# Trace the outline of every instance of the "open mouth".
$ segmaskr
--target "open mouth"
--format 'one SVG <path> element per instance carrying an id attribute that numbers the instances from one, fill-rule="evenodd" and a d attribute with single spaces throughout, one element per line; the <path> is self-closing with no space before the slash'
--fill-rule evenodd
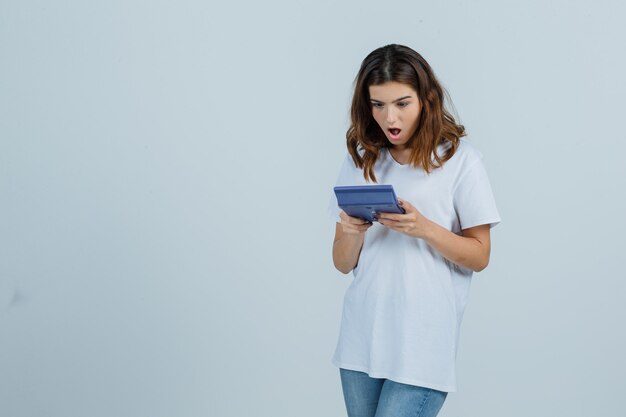
<path id="1" fill-rule="evenodd" d="M 402 129 L 394 128 L 387 129 L 388 130 L 392 138 L 395 139 L 399 138 L 401 130 Z"/>

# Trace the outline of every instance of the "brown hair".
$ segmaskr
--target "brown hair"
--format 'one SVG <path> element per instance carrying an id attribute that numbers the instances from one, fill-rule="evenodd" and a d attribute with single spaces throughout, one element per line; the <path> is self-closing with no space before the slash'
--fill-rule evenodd
<path id="1" fill-rule="evenodd" d="M 369 93 L 369 86 L 382 84 L 392 81 L 408 84 L 416 91 L 422 106 L 416 131 L 406 144 L 412 149 L 409 162 L 414 167 L 422 167 L 426 173 L 441 166 L 453 156 L 459 145 L 461 137 L 466 135 L 464 126 L 456 123 L 453 117 L 444 107 L 444 93 L 451 104 L 449 94 L 439 83 L 430 66 L 422 56 L 412 49 L 402 45 L 390 44 L 372 51 L 363 61 L 354 82 L 355 86 L 351 108 L 351 124 L 346 134 L 348 150 L 356 166 L 363 169 L 365 180 L 377 182 L 373 168 L 382 148 L 390 147 L 388 139 L 373 117 Z M 441 157 L 436 151 L 438 146 L 447 140 L 452 144 Z M 362 156 L 358 153 L 359 149 L 364 151 Z"/>

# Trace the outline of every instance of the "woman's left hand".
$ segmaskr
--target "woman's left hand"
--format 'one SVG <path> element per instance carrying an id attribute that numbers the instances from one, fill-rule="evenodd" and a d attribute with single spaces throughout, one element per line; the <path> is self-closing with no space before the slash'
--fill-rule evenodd
<path id="1" fill-rule="evenodd" d="M 393 230 L 418 238 L 423 238 L 426 234 L 429 226 L 431 222 L 424 216 L 413 206 L 408 201 L 398 198 L 401 207 L 405 209 L 405 214 L 387 213 L 378 213 L 378 219 L 379 223 Z"/>

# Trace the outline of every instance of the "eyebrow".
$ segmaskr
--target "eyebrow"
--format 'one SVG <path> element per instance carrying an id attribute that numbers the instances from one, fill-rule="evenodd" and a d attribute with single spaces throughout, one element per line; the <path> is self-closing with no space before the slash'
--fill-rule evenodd
<path id="1" fill-rule="evenodd" d="M 392 101 L 392 103 L 395 102 L 405 99 L 410 98 L 412 98 L 412 96 L 405 96 L 403 97 L 402 97 Z M 369 100 L 379 103 L 383 103 L 383 102 L 378 100 L 372 99 Z"/>

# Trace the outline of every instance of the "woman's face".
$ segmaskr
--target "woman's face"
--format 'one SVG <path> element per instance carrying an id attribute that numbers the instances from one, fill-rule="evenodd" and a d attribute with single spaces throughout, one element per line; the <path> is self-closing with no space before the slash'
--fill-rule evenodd
<path id="1" fill-rule="evenodd" d="M 378 85 L 373 85 L 369 86 L 369 93 L 371 101 L 372 111 L 372 115 L 394 148 L 404 149 L 408 141 L 414 133 L 418 125 L 421 106 L 417 93 L 410 85 L 393 81 Z"/>

